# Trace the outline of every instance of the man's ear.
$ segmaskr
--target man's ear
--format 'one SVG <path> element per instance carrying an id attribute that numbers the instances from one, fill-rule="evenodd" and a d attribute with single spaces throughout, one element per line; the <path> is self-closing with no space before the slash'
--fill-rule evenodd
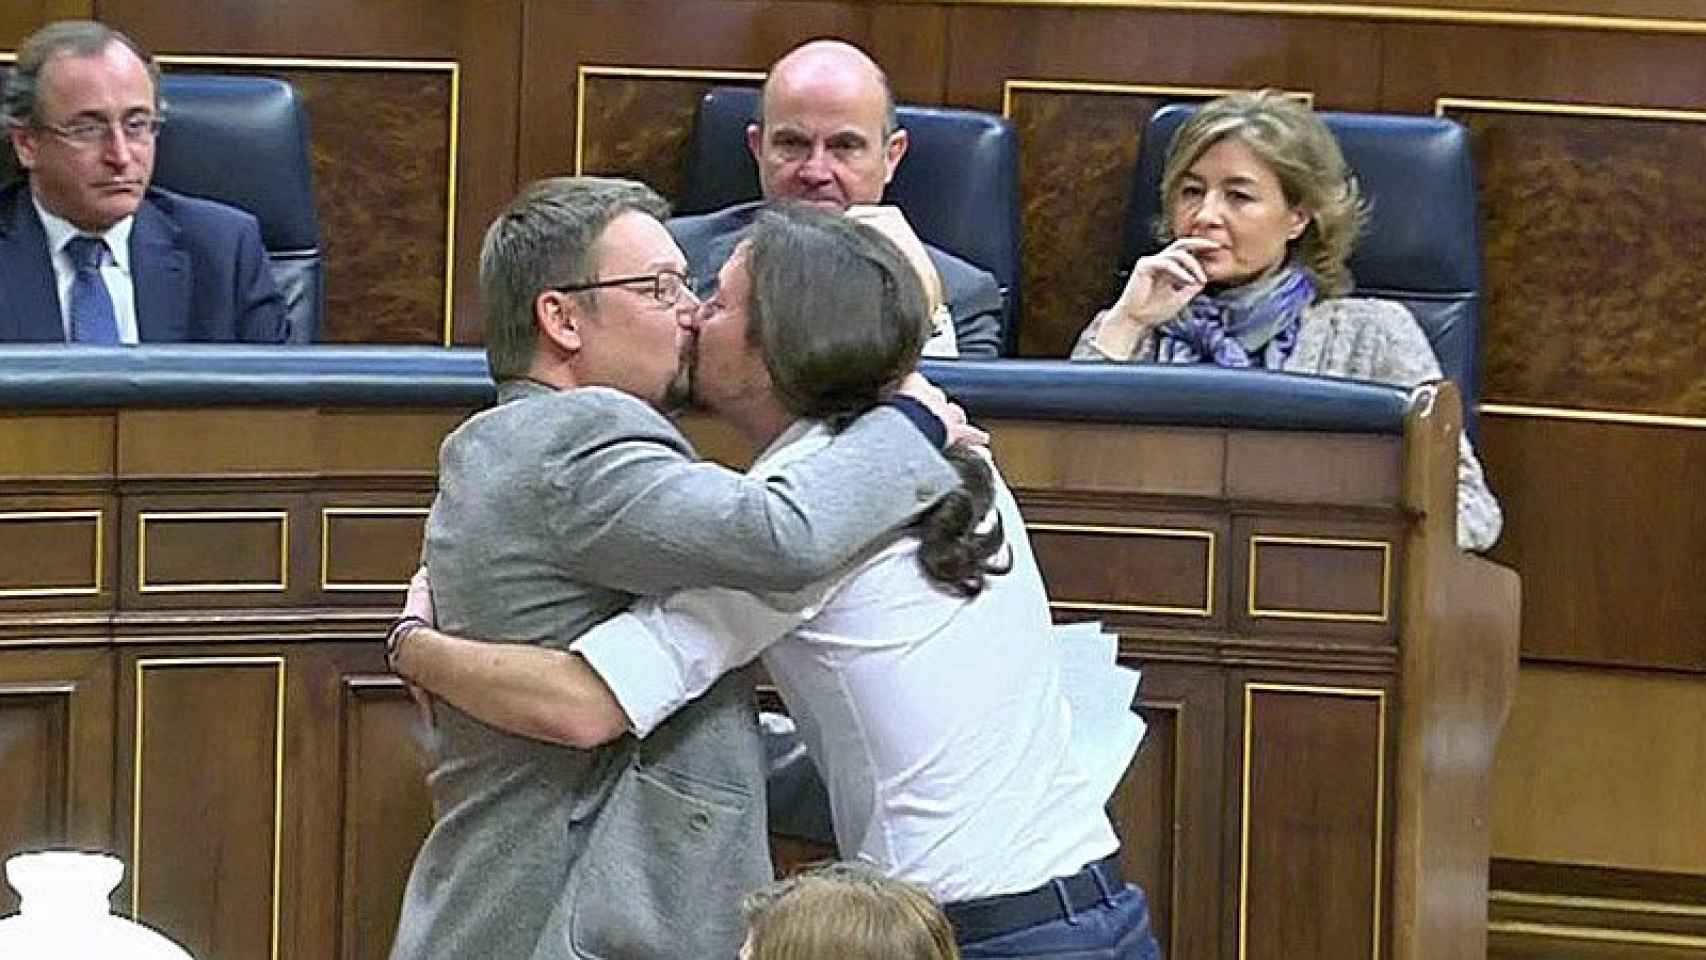
<path id="1" fill-rule="evenodd" d="M 746 140 L 749 151 L 756 162 L 762 162 L 763 138 L 763 130 L 759 124 L 751 123 L 746 128 Z"/>
<path id="2" fill-rule="evenodd" d="M 890 182 L 909 145 L 908 132 L 902 128 L 898 128 L 889 135 L 884 145 L 886 168 L 885 185 Z"/>
<path id="3" fill-rule="evenodd" d="M 584 319 L 584 308 L 576 297 L 555 291 L 548 290 L 540 293 L 533 303 L 535 324 L 540 336 L 564 354 L 571 355 L 578 353 L 582 345 L 581 323 Z"/>
<path id="4" fill-rule="evenodd" d="M 36 135 L 26 125 L 7 123 L 7 130 L 12 147 L 20 167 L 25 170 L 33 170 L 36 162 Z"/>

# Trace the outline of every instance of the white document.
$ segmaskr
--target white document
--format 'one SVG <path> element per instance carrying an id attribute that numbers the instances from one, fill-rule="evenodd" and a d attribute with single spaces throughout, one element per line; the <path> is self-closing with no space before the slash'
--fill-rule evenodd
<path id="1" fill-rule="evenodd" d="M 1072 752 L 1105 803 L 1117 787 L 1144 736 L 1146 726 L 1133 707 L 1141 676 L 1140 671 L 1116 664 L 1118 637 L 1103 631 L 1100 623 L 1089 622 L 1054 626 L 1053 633 L 1059 657 L 1062 692 L 1072 711 Z"/>

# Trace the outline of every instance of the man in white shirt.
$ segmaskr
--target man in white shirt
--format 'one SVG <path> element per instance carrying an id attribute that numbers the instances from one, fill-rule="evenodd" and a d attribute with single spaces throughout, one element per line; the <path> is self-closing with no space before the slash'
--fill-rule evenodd
<path id="1" fill-rule="evenodd" d="M 96 344 L 133 344 L 152 341 L 216 341 L 283 342 L 287 333 L 281 297 L 275 288 L 255 217 L 231 207 L 151 187 L 156 137 L 165 118 L 155 62 L 127 36 L 94 21 L 62 21 L 45 26 L 23 42 L 0 104 L 10 144 L 27 178 L 0 189 L 0 341 L 54 341 Z"/>
<path id="2" fill-rule="evenodd" d="M 731 669 L 762 655 L 827 782 L 840 852 L 929 888 L 944 904 L 966 957 L 1158 957 L 1142 893 L 1119 880 L 1116 839 L 1103 808 L 1107 799 L 1075 752 L 1043 585 L 1015 501 L 982 458 L 968 453 L 957 459 L 965 482 L 958 502 L 936 507 L 919 526 L 827 579 L 787 596 L 702 588 L 644 602 L 582 635 L 569 653 L 461 640 L 427 629 L 403 630 L 393 660 L 398 672 L 471 715 L 510 732 L 588 748 L 630 733 L 640 737 Z M 694 391 L 765 452 L 752 470 L 758 477 L 835 443 L 836 422 L 875 402 L 916 364 L 925 329 L 924 297 L 915 276 L 892 246 L 870 229 L 822 212 L 766 213 L 723 268 L 718 295 L 702 309 Z"/>

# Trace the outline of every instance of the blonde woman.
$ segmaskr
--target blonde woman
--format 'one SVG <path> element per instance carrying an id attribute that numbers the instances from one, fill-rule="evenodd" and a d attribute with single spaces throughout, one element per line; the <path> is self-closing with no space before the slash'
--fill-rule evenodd
<path id="1" fill-rule="evenodd" d="M 1164 164 L 1159 235 L 1168 245 L 1155 254 L 1138 259 L 1118 300 L 1085 327 L 1072 353 L 1073 359 L 1127 362 L 1204 363 L 1412 385 L 1443 378 L 1438 361 L 1418 324 L 1404 306 L 1393 302 L 1345 296 L 1354 286 L 1346 264 L 1367 210 L 1332 132 L 1306 105 L 1272 91 L 1235 94 L 1204 105 L 1176 132 Z M 1467 437 L 1459 439 L 1458 546 L 1477 551 L 1491 548 L 1502 528 L 1502 515 Z"/>

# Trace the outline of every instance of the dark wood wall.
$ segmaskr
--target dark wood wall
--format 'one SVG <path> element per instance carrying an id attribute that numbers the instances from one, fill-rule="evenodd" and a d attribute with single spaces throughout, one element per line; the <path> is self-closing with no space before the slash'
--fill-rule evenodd
<path id="1" fill-rule="evenodd" d="M 1514 897 L 1607 893 L 1582 863 L 1647 878 L 1635 904 L 1706 874 L 1706 805 L 1674 802 L 1706 795 L 1706 749 L 1678 732 L 1706 728 L 1706 589 L 1706 503 L 1690 487 L 1706 470 L 1706 273 L 1698 266 L 1706 216 L 1706 12 L 1696 0 L 1371 0 L 1353 4 L 878 0 L 292 0 L 25 0 L 0 10 L 0 50 L 48 16 L 100 15 L 185 68 L 278 71 L 300 82 L 311 105 L 332 309 L 326 329 L 334 340 L 480 343 L 474 269 L 483 226 L 523 180 L 572 171 L 641 175 L 669 194 L 677 184 L 694 98 L 712 82 L 754 82 L 770 60 L 801 40 L 831 33 L 863 45 L 887 67 L 899 98 L 1004 111 L 1020 131 L 1026 301 L 1021 352 L 1058 357 L 1093 309 L 1111 297 L 1117 239 L 1141 123 L 1158 104 L 1248 86 L 1276 86 L 1310 97 L 1318 108 L 1449 114 L 1472 130 L 1482 194 L 1488 280 L 1481 451 L 1508 522 L 1494 557 L 1522 573 L 1525 666 L 1495 808 L 1495 851 Z M 1580 921 L 1583 927 L 1646 928 L 1650 910 Z"/>

